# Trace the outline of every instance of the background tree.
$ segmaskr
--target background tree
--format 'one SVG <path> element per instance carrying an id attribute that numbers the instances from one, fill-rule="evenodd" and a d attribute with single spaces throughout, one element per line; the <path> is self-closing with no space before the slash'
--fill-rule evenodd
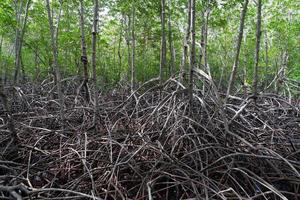
<path id="1" fill-rule="evenodd" d="M 165 6 L 166 8 L 166 4 L 165 0 L 161 0 L 161 48 L 160 65 L 160 73 L 159 71 L 160 84 L 162 84 L 163 76 L 163 71 L 165 70 L 166 66 L 166 34 L 165 25 L 166 11 Z"/>
<path id="2" fill-rule="evenodd" d="M 187 5 L 188 11 L 187 24 L 186 28 L 184 41 L 183 45 L 183 49 L 181 65 L 181 81 L 184 81 L 186 74 L 187 68 L 187 64 L 188 56 L 187 58 L 188 53 L 188 49 L 190 38 L 190 31 L 191 23 L 190 25 L 191 19 L 191 1 L 189 0 L 188 3 L 188 7 Z"/>
<path id="3" fill-rule="evenodd" d="M 131 86 L 132 60 L 134 56 L 136 83 L 145 81 L 155 77 L 160 74 L 159 66 L 165 61 L 164 73 L 168 70 L 170 74 L 174 65 L 173 73 L 184 71 L 188 74 L 190 58 L 190 37 L 186 1 L 177 0 L 159 1 L 126 1 L 107 2 L 101 1 L 99 28 L 101 32 L 96 44 L 99 48 L 96 54 L 100 88 L 106 90 L 125 83 Z M 247 16 L 244 23 L 244 33 L 241 42 L 236 42 L 235 38 L 240 35 L 239 27 L 241 23 L 241 3 L 246 1 L 217 1 L 211 0 L 198 2 L 196 8 L 199 17 L 195 24 L 196 38 L 196 59 L 200 67 L 209 66 L 211 74 L 221 91 L 227 91 L 236 88 L 235 92 L 240 92 L 242 87 L 239 83 L 243 82 L 247 85 L 253 85 L 255 55 L 250 52 L 255 52 L 256 3 L 252 2 L 248 3 Z M 264 50 L 260 52 L 258 86 L 265 91 L 277 91 L 281 93 L 287 92 L 287 88 L 294 94 L 299 94 L 297 85 L 291 83 L 288 79 L 299 79 L 299 52 L 297 48 L 299 20 L 299 5 L 294 1 L 283 1 L 276 0 L 263 3 L 262 28 L 264 33 L 261 38 Z M 14 50 L 17 28 L 22 29 L 25 15 L 26 5 L 28 5 L 28 15 L 23 38 L 22 53 L 22 66 L 20 63 L 20 74 L 23 66 L 28 80 L 43 79 L 54 71 L 51 66 L 54 61 L 50 49 L 51 43 L 47 12 L 42 1 L 23 1 L 22 17 L 22 23 L 16 21 L 14 1 L 6 0 L 1 2 L 1 32 L 3 40 L 2 45 L 2 79 L 14 80 L 15 73 L 19 77 L 19 71 L 15 61 L 16 54 Z M 81 31 L 78 25 L 78 4 L 69 0 L 61 6 L 61 11 L 63 15 L 60 20 L 58 30 L 61 35 L 57 39 L 59 55 L 57 59 L 60 64 L 62 78 L 73 76 L 78 76 L 82 74 L 80 42 Z M 87 55 L 92 54 L 92 32 L 93 12 L 86 12 L 84 17 Z M 59 12 L 60 5 L 57 0 L 50 3 L 56 20 Z M 166 45 L 166 58 L 161 60 L 163 34 L 165 35 Z M 93 10 L 93 2 L 82 0 L 86 11 Z M 135 9 L 134 32 L 135 40 L 132 39 L 132 11 L 133 4 Z M 280 78 L 279 72 L 284 63 L 286 63 L 284 78 Z M 162 33 L 162 16 L 164 12 L 165 22 L 165 34 Z M 237 56 L 240 61 L 240 67 L 236 67 L 236 72 L 232 73 L 232 70 L 236 64 Z M 237 44 L 241 44 L 239 56 L 237 54 L 237 48 L 232 48 L 232 44 Z M 234 83 L 230 84 L 230 74 L 236 74 L 232 79 Z M 135 55 L 132 54 L 133 40 L 135 45 Z M 54 28 L 56 30 L 58 21 L 54 20 Z M 161 2 L 165 5 L 163 13 Z M 283 55 L 286 50 L 288 59 Z M 282 87 L 287 83 L 288 87 Z M 183 49 L 183 40 L 185 44 Z"/>
<path id="4" fill-rule="evenodd" d="M 194 72 L 194 68 L 196 65 L 196 49 L 195 45 L 196 41 L 196 33 L 195 29 L 196 15 L 196 1 L 194 0 L 190 0 L 190 8 L 189 12 L 192 13 L 188 15 L 192 16 L 190 18 L 190 25 L 191 31 L 190 29 L 191 35 L 190 60 L 189 85 L 189 93 L 190 105 L 192 108 L 193 92 Z"/>
<path id="5" fill-rule="evenodd" d="M 236 52 L 234 60 L 234 65 L 233 63 L 232 71 L 231 73 L 227 91 L 226 98 L 230 95 L 231 89 L 234 83 L 234 80 L 236 76 L 237 69 L 239 65 L 239 61 L 241 45 L 243 37 L 244 27 L 245 20 L 248 4 L 249 1 L 247 0 L 245 0 L 243 4 L 243 7 L 241 11 L 240 23 L 238 35 L 236 47 Z M 225 101 L 226 103 L 226 100 Z"/>
<path id="6" fill-rule="evenodd" d="M 15 50 L 15 69 L 14 80 L 14 84 L 17 84 L 19 81 L 19 73 L 22 62 L 22 53 L 23 40 L 26 28 L 27 21 L 29 8 L 31 1 L 32 0 L 27 0 L 25 5 L 25 9 L 24 10 L 24 5 L 25 1 L 19 1 L 15 0 L 14 2 L 15 6 L 15 12 L 17 25 L 16 26 Z M 23 11 L 24 13 L 24 17 L 22 17 Z M 25 76 L 25 74 L 22 75 Z"/>
<path id="7" fill-rule="evenodd" d="M 134 91 L 136 88 L 136 67 L 135 63 L 136 55 L 135 57 L 136 49 L 136 43 L 135 30 L 136 12 L 135 4 L 133 4 L 132 7 L 132 16 L 131 33 L 131 66 L 131 91 Z"/>
<path id="8" fill-rule="evenodd" d="M 172 24 L 172 16 L 171 18 L 172 10 L 172 0 L 168 0 L 168 35 L 169 49 L 170 55 L 169 72 L 172 77 L 176 68 L 175 67 L 175 61 L 176 59 L 174 45 L 173 39 Z"/>
<path id="9" fill-rule="evenodd" d="M 94 112 L 93 121 L 93 125 L 96 126 L 97 115 L 98 107 L 98 100 L 97 81 L 97 64 L 96 60 L 97 48 L 97 40 L 98 30 L 99 6 L 99 2 L 98 0 L 94 0 L 94 13 L 93 20 L 92 39 L 92 65 L 93 75 L 94 91 Z"/>
<path id="10" fill-rule="evenodd" d="M 90 99 L 90 94 L 88 86 L 89 75 L 88 74 L 88 60 L 86 43 L 85 32 L 85 23 L 84 16 L 85 18 L 84 5 L 83 0 L 80 0 L 79 3 L 80 3 L 79 12 L 80 23 L 81 39 L 81 49 L 82 53 L 81 56 L 81 60 L 83 67 L 83 79 L 81 84 L 78 89 L 79 91 L 83 89 L 85 94 L 85 100 L 88 102 Z"/>
<path id="11" fill-rule="evenodd" d="M 52 50 L 53 58 L 53 66 L 55 73 L 54 79 L 56 79 L 56 84 L 59 101 L 61 109 L 60 110 L 60 116 L 63 123 L 64 123 L 65 119 L 64 114 L 64 97 L 62 91 L 61 81 L 61 77 L 58 60 L 58 46 L 57 48 L 58 29 L 61 13 L 62 0 L 61 2 L 60 0 L 60 7 L 58 16 L 57 21 L 57 25 L 56 30 L 54 29 L 53 20 L 53 14 L 51 11 L 50 4 L 49 0 L 46 0 L 46 7 L 48 15 L 49 26 L 51 39 Z"/>
<path id="12" fill-rule="evenodd" d="M 261 16 L 262 2 L 263 1 L 259 0 L 257 2 L 257 19 L 256 36 L 256 41 L 255 58 L 254 72 L 253 87 L 253 97 L 255 102 L 258 94 L 258 73 L 259 57 L 260 49 L 261 31 Z"/>

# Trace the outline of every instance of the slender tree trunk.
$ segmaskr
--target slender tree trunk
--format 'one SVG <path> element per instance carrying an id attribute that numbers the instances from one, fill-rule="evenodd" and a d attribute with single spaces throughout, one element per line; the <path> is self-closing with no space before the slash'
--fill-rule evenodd
<path id="1" fill-rule="evenodd" d="M 211 73 L 210 68 L 208 64 L 207 48 L 208 40 L 208 22 L 210 15 L 210 11 L 211 13 L 209 6 L 206 10 L 205 15 L 205 20 L 203 34 L 204 39 L 203 48 L 203 52 L 204 66 L 206 71 L 209 75 L 210 77 L 211 75 Z"/>
<path id="2" fill-rule="evenodd" d="M 191 0 L 189 0 L 188 3 L 188 10 L 187 25 L 185 35 L 183 47 L 183 53 L 181 62 L 180 77 L 180 81 L 183 82 L 184 82 L 186 78 L 186 74 L 188 62 L 188 48 L 190 41 L 189 43 L 190 35 L 190 31 L 191 11 L 190 13 L 191 7 Z"/>
<path id="3" fill-rule="evenodd" d="M 206 23 L 205 16 L 206 8 L 205 10 L 201 12 L 201 17 L 202 21 L 201 32 L 200 45 L 199 62 L 199 67 L 205 69 L 205 64 L 203 60 L 206 56 L 203 55 L 207 52 L 205 52 L 205 33 Z M 202 87 L 203 93 L 204 95 L 205 89 L 205 80 L 202 80 L 203 84 Z"/>
<path id="4" fill-rule="evenodd" d="M 64 123 L 65 119 L 64 114 L 64 97 L 62 91 L 61 81 L 61 77 L 58 60 L 58 50 L 55 35 L 58 36 L 58 34 L 55 34 L 55 32 L 53 24 L 53 16 L 51 11 L 50 4 L 49 0 L 45 0 L 46 2 L 46 7 L 48 15 L 49 28 L 50 30 L 51 42 L 53 58 L 53 68 L 55 72 L 55 76 L 57 81 L 57 91 L 60 103 L 60 107 L 61 107 L 60 111 L 60 115 L 64 128 Z M 62 5 L 62 1 L 60 5 L 61 7 Z M 58 30 L 58 25 L 57 27 L 57 32 Z"/>
<path id="5" fill-rule="evenodd" d="M 93 73 L 94 91 L 94 112 L 93 121 L 93 125 L 96 126 L 96 122 L 98 110 L 98 101 L 97 82 L 97 76 L 96 63 L 97 45 L 98 24 L 99 12 L 99 0 L 94 0 L 94 16 L 93 21 L 92 40 L 92 65 Z"/>
<path id="6" fill-rule="evenodd" d="M 124 20 L 126 20 L 126 27 L 127 25 L 126 30 L 125 37 L 127 48 L 127 63 L 128 61 L 127 80 L 125 81 L 129 82 L 131 74 L 131 51 L 130 44 L 131 32 L 130 34 L 131 26 L 131 19 L 130 15 L 126 16 L 128 17 L 124 16 Z"/>
<path id="7" fill-rule="evenodd" d="M 204 39 L 205 31 L 205 12 L 202 12 L 201 17 L 203 21 L 201 28 L 201 36 L 200 43 L 200 47 L 199 62 L 201 66 L 203 62 L 202 61 L 204 53 L 204 49 L 205 37 Z M 204 67 L 204 64 L 203 65 Z"/>
<path id="8" fill-rule="evenodd" d="M 2 83 L 3 88 L 5 85 L 5 81 L 4 83 L 5 79 L 5 68 L 2 62 L 2 50 L 3 40 L 3 36 L 1 36 L 0 45 L 0 61 L 1 75 L 2 75 L 1 78 L 1 82 L 0 87 Z M 1 89 L 0 91 L 1 93 Z"/>
<path id="9" fill-rule="evenodd" d="M 23 40 L 26 29 L 26 27 L 28 16 L 28 12 L 31 1 L 32 0 L 27 0 L 25 8 L 25 10 L 23 22 L 21 17 L 23 8 L 23 1 L 20 2 L 20 7 L 18 7 L 18 3 L 19 2 L 15 1 L 16 11 L 16 20 L 18 25 L 17 27 L 16 30 L 15 49 L 15 67 L 14 80 L 14 84 L 18 84 L 19 82 L 19 75 L 21 64 L 21 58 Z M 19 26 L 21 26 L 21 28 L 18 27 Z"/>
<path id="10" fill-rule="evenodd" d="M 280 91 L 281 86 L 285 84 L 286 72 L 288 65 L 289 54 L 288 49 L 288 41 L 287 37 L 285 41 L 285 45 L 281 58 L 281 64 L 277 80 L 277 93 L 281 92 Z M 289 12 L 288 15 L 288 27 L 290 24 L 291 16 L 291 12 Z M 289 90 L 288 86 L 287 89 Z M 289 91 L 288 91 L 289 93 L 291 92 Z M 290 100 L 291 102 L 291 97 Z M 285 93 L 285 90 L 284 91 Z"/>
<path id="11" fill-rule="evenodd" d="M 279 71 L 277 77 L 278 75 L 277 82 L 277 94 L 279 94 L 281 88 L 284 83 L 286 76 L 286 71 L 288 64 L 288 52 L 286 48 L 282 54 L 281 59 L 281 63 Z"/>
<path id="12" fill-rule="evenodd" d="M 84 28 L 85 24 L 84 17 L 84 9 L 83 0 L 80 0 L 80 21 L 81 39 L 81 51 L 82 49 L 81 61 L 83 65 L 83 80 L 79 88 L 79 90 L 80 90 L 84 89 L 85 95 L 85 99 L 88 103 L 90 100 L 90 95 L 88 85 L 88 61 L 86 44 L 85 37 L 85 33 Z"/>
<path id="13" fill-rule="evenodd" d="M 246 47 L 244 54 L 243 58 L 244 56 L 243 70 L 243 74 L 242 78 L 243 84 L 243 88 L 244 98 L 247 98 L 248 94 L 248 88 L 249 86 L 247 82 L 247 68 L 249 53 L 248 49 Z M 248 41 L 247 40 L 247 32 L 244 37 L 244 42 Z"/>
<path id="14" fill-rule="evenodd" d="M 149 56 L 148 52 L 149 52 L 148 48 L 149 38 L 148 32 L 149 28 L 149 24 L 146 23 L 148 22 L 144 22 L 144 27 L 145 29 L 143 37 L 143 41 L 144 41 L 143 43 L 144 47 L 142 53 L 143 57 L 142 62 L 144 63 L 148 63 L 149 59 L 148 58 Z M 147 72 L 147 66 L 145 65 L 143 65 L 143 82 L 144 82 L 149 79 L 149 74 Z"/>
<path id="15" fill-rule="evenodd" d="M 122 59 L 121 48 L 122 40 L 123 30 L 124 22 L 122 18 L 121 21 L 121 28 L 119 36 L 118 47 L 118 66 L 119 64 L 118 71 L 118 77 L 119 81 L 121 80 L 122 64 Z"/>
<path id="16" fill-rule="evenodd" d="M 268 29 L 264 30 L 264 61 L 265 65 L 263 73 L 264 81 L 263 80 L 262 85 L 263 91 L 266 91 L 268 88 L 270 76 L 269 77 L 270 72 L 269 65 L 269 50 L 268 35 L 267 30 Z M 265 18 L 265 24 L 267 27 L 267 21 Z"/>
<path id="17" fill-rule="evenodd" d="M 175 70 L 175 52 L 173 40 L 172 26 L 171 17 L 171 8 L 172 4 L 171 0 L 169 0 L 168 3 L 168 30 L 169 28 L 168 33 L 169 46 L 170 56 L 170 68 L 169 66 L 170 70 L 170 75 L 173 76 L 175 71 L 174 68 Z"/>
<path id="18" fill-rule="evenodd" d="M 20 69 L 20 58 L 19 53 L 20 39 L 20 35 L 21 29 L 20 31 L 21 21 L 21 15 L 23 8 L 23 1 L 20 2 L 20 3 L 16 0 L 13 2 L 15 3 L 16 21 L 17 24 L 16 29 L 15 46 L 15 67 L 14 80 L 14 84 L 17 84 L 18 82 L 18 77 Z"/>
<path id="19" fill-rule="evenodd" d="M 20 62 L 21 67 L 21 71 L 22 73 L 21 74 L 22 82 L 25 82 L 26 80 L 26 74 L 24 64 L 22 57 L 22 54 L 20 54 L 20 60 L 21 64 Z"/>
<path id="20" fill-rule="evenodd" d="M 72 23 L 70 11 L 71 9 L 70 7 L 66 7 L 64 10 L 65 17 L 66 21 L 66 24 L 65 29 L 66 27 L 66 31 L 68 34 L 71 30 L 71 25 Z M 65 77 L 66 74 L 68 70 L 67 67 L 73 65 L 72 60 L 73 59 L 67 59 L 67 61 L 65 63 L 64 67 L 61 68 L 62 73 L 62 77 Z M 63 49 L 64 53 L 63 51 L 63 56 L 66 58 L 72 58 L 72 54 L 71 53 L 72 49 L 70 48 L 65 48 Z M 61 10 L 60 12 L 62 12 Z"/>
<path id="21" fill-rule="evenodd" d="M 194 68 L 196 65 L 196 51 L 195 47 L 196 37 L 195 27 L 196 7 L 196 0 L 190 0 L 191 8 L 189 12 L 191 12 L 190 24 L 191 28 L 191 45 L 190 50 L 191 48 L 190 57 L 190 71 L 189 76 L 190 74 L 189 81 L 189 95 L 190 105 L 192 109 L 193 91 L 193 85 Z"/>
<path id="22" fill-rule="evenodd" d="M 22 78 L 24 82 L 25 80 L 26 75 L 25 73 L 25 69 L 23 63 L 24 65 L 22 58 L 22 53 L 23 39 L 26 31 L 28 16 L 29 9 L 31 1 L 32 0 L 28 0 L 26 4 L 25 11 L 25 15 L 24 20 L 22 24 L 21 34 L 19 46 L 19 58 L 22 70 Z"/>
<path id="23" fill-rule="evenodd" d="M 264 31 L 265 35 L 265 63 L 266 67 L 265 72 L 265 76 L 268 75 L 269 69 L 269 48 L 268 37 L 267 30 Z"/>
<path id="24" fill-rule="evenodd" d="M 56 21 L 55 30 L 54 28 L 55 36 L 55 42 L 58 49 L 58 39 L 59 27 L 62 11 L 62 6 L 63 0 L 59 0 L 60 5 L 59 10 L 58 16 Z M 53 13 L 53 10 L 52 11 Z M 53 21 L 53 18 L 52 19 Z"/>
<path id="25" fill-rule="evenodd" d="M 132 12 L 132 19 L 131 36 L 131 40 L 132 38 L 131 45 L 131 91 L 133 92 L 136 88 L 136 80 L 135 63 L 135 45 L 136 41 L 135 36 L 135 5 L 133 5 Z"/>
<path id="26" fill-rule="evenodd" d="M 209 76 L 211 76 L 210 68 L 208 64 L 207 54 L 208 32 L 208 21 L 210 14 L 210 10 L 209 6 L 207 6 L 202 14 L 203 20 L 202 28 L 201 29 L 201 39 L 200 46 L 201 44 L 200 57 L 200 63 L 203 63 L 204 70 L 206 71 Z M 203 81 L 203 94 L 205 93 L 206 83 L 207 82 Z"/>
<path id="27" fill-rule="evenodd" d="M 163 70 L 165 70 L 166 64 L 166 39 L 165 22 L 165 7 L 166 5 L 165 0 L 161 0 L 161 47 L 160 64 L 160 70 L 159 74 L 160 84 L 162 84 L 163 78 Z"/>
<path id="28" fill-rule="evenodd" d="M 117 64 L 116 59 L 116 53 L 117 55 L 116 50 L 116 45 L 113 45 L 113 66 L 112 64 L 113 68 L 113 71 L 116 71 L 117 69 L 117 67 L 116 64 L 117 66 L 116 62 Z M 117 36 L 114 36 L 116 37 L 112 40 L 117 41 Z"/>
<path id="29" fill-rule="evenodd" d="M 238 37 L 236 46 L 236 50 L 234 62 L 232 69 L 226 95 L 225 102 L 226 103 L 229 96 L 235 80 L 236 74 L 239 64 L 240 51 L 242 42 L 244 29 L 244 25 L 247 9 L 249 0 L 245 0 L 243 6 L 242 11 L 241 9 L 240 23 Z"/>
<path id="30" fill-rule="evenodd" d="M 261 31 L 261 14 L 262 4 L 262 0 L 258 0 L 257 3 L 257 20 L 256 37 L 256 43 L 255 60 L 254 69 L 253 86 L 253 97 L 256 104 L 256 101 L 258 93 L 257 84 L 258 86 L 258 73 L 259 57 L 260 49 Z"/>

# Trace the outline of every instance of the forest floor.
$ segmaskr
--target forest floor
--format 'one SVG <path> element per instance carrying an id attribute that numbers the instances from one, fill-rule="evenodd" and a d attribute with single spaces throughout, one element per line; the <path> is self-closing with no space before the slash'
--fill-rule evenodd
<path id="1" fill-rule="evenodd" d="M 9 114 L 0 109 L 0 199 L 104 199 L 111 200 L 118 199 L 181 200 L 212 199 L 300 199 L 300 104 L 274 94 L 261 94 L 255 103 L 253 99 L 240 96 L 230 97 L 225 108 L 220 103 L 221 94 L 215 94 L 209 87 L 203 96 L 200 90 L 195 89 L 192 105 L 190 105 L 186 89 L 171 78 L 161 87 L 152 87 L 143 86 L 133 94 L 123 90 L 116 91 L 105 94 L 99 94 L 99 109 L 95 127 L 93 123 L 94 106 L 76 94 L 76 83 L 69 81 L 64 84 L 65 104 L 65 121 L 60 120 L 60 106 L 55 96 L 52 82 L 46 81 L 38 85 L 26 84 L 19 88 L 5 88 L 11 109 Z M 17 133 L 17 140 L 12 143 L 11 132 L 11 124 Z"/>

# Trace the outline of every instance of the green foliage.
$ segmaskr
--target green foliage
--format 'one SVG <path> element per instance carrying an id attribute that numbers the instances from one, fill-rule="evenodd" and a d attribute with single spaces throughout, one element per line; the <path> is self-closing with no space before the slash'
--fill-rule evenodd
<path id="1" fill-rule="evenodd" d="M 14 16 L 14 11 L 10 3 L 10 1 L 6 0 L 1 0 L 0 3 L 0 35 L 4 35 L 8 32 L 6 31 L 11 28 L 16 26 L 16 22 Z"/>
<path id="2" fill-rule="evenodd" d="M 136 69 L 138 82 L 143 82 L 158 75 L 160 59 L 161 27 L 160 15 L 161 9 L 160 1 L 124 0 L 116 0 L 114 1 L 100 1 L 99 34 L 97 42 L 97 67 L 99 82 L 105 87 L 113 87 L 130 77 L 129 67 L 130 63 L 128 56 L 131 52 L 130 45 L 128 50 L 126 38 L 131 43 L 131 31 L 128 25 L 128 19 L 131 15 L 134 7 L 136 12 L 135 23 L 136 47 Z M 300 3 L 295 0 L 275 0 L 271 1 L 265 0 L 263 4 L 263 15 L 261 51 L 259 73 L 261 85 L 266 85 L 273 80 L 282 64 L 282 55 L 284 51 L 288 51 L 287 77 L 300 81 L 300 51 L 299 47 L 300 35 Z M 240 0 L 225 1 L 221 0 L 197 1 L 196 14 L 197 59 L 199 64 L 201 29 L 204 22 L 203 16 L 204 12 L 209 10 L 207 56 L 209 64 L 216 82 L 220 82 L 222 87 L 226 89 L 227 83 L 232 67 L 242 5 L 244 1 Z M 33 80 L 39 70 L 44 79 L 51 71 L 52 58 L 48 18 L 43 0 L 32 1 L 30 8 L 22 53 L 23 62 L 27 76 Z M 81 60 L 81 48 L 78 10 L 79 2 L 74 0 L 65 0 L 62 6 L 62 13 L 58 31 L 59 65 L 64 76 L 72 76 L 77 75 L 82 67 Z M 246 68 L 246 81 L 251 85 L 254 61 L 256 21 L 256 6 L 254 2 L 250 1 L 246 18 L 243 43 L 241 48 L 240 65 L 238 71 L 237 82 L 239 86 Z M 0 37 L 4 38 L 1 63 L 6 62 L 9 73 L 13 74 L 14 64 L 13 48 L 15 39 L 15 30 L 16 26 L 14 5 L 12 0 L 0 0 Z M 172 34 L 176 57 L 175 62 L 175 67 L 178 73 L 181 61 L 187 16 L 187 0 L 171 0 L 171 5 L 167 1 L 166 17 L 170 15 L 172 23 Z M 91 46 L 93 15 L 93 1 L 84 0 L 85 12 L 85 25 L 88 59 L 91 60 Z M 51 4 L 53 11 L 54 24 L 56 24 L 60 5 L 58 0 L 52 0 Z M 171 61 L 170 50 L 167 49 L 168 67 Z M 169 78 L 168 69 L 164 69 L 164 77 Z"/>

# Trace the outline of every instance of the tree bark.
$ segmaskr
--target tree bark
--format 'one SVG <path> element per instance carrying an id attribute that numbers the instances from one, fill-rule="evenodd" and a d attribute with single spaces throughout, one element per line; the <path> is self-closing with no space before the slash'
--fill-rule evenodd
<path id="1" fill-rule="evenodd" d="M 131 45 L 131 91 L 133 92 L 136 88 L 136 80 L 135 63 L 135 45 L 136 41 L 135 34 L 135 5 L 133 5 L 132 12 L 132 19 L 131 36 L 131 40 L 132 38 Z"/>
<path id="2" fill-rule="evenodd" d="M 94 112 L 93 121 L 93 125 L 96 126 L 96 122 L 98 111 L 98 101 L 97 82 L 97 77 L 96 62 L 97 44 L 98 25 L 99 12 L 99 0 L 94 0 L 94 14 L 93 21 L 92 40 L 92 65 L 93 73 L 94 91 Z"/>
<path id="3" fill-rule="evenodd" d="M 247 67 L 249 55 L 249 51 L 246 47 L 244 54 L 243 69 L 242 80 L 243 84 L 243 88 L 244 98 L 247 98 L 248 94 L 248 88 L 249 86 L 247 82 Z M 244 42 L 248 41 L 247 40 L 247 32 L 244 36 Z"/>
<path id="4" fill-rule="evenodd" d="M 203 67 L 205 71 L 206 71 L 209 76 L 211 76 L 210 68 L 208 64 L 207 54 L 207 50 L 208 36 L 207 38 L 208 32 L 208 21 L 210 14 L 210 9 L 209 5 L 207 5 L 203 13 L 202 12 L 203 22 L 201 29 L 201 38 L 200 47 L 201 45 L 200 54 L 200 62 L 202 65 L 202 59 L 203 61 Z M 202 89 L 203 94 L 205 93 L 206 83 L 203 79 L 203 89 Z"/>
<path id="5" fill-rule="evenodd" d="M 204 53 L 204 49 L 205 37 L 204 39 L 205 31 L 205 12 L 202 11 L 201 17 L 203 21 L 201 28 L 201 35 L 200 44 L 200 48 L 199 61 L 200 65 L 202 65 L 202 61 Z M 204 67 L 204 64 L 203 65 Z"/>
<path id="6" fill-rule="evenodd" d="M 189 95 L 190 105 L 192 109 L 193 91 L 193 85 L 194 68 L 196 65 L 196 51 L 195 47 L 196 37 L 195 27 L 196 7 L 196 0 L 190 0 L 190 4 L 191 4 L 190 8 L 191 16 L 190 20 L 191 36 L 191 45 L 190 50 L 191 48 L 190 57 L 190 71 L 189 76 L 190 74 L 189 81 Z"/>
<path id="7" fill-rule="evenodd" d="M 14 85 L 15 85 L 19 83 L 19 74 L 21 66 L 21 61 L 22 47 L 24 35 L 26 30 L 26 26 L 28 17 L 28 12 L 31 1 L 32 0 L 27 0 L 25 8 L 24 18 L 22 22 L 22 16 L 21 18 L 23 7 L 23 1 L 20 2 L 20 6 L 18 8 L 18 3 L 19 2 L 15 1 L 16 17 L 17 26 L 16 29 L 15 50 L 15 66 L 14 81 Z M 21 28 L 19 27 L 20 25 L 21 27 Z"/>
<path id="8" fill-rule="evenodd" d="M 226 95 L 225 102 L 226 103 L 229 96 L 235 80 L 237 70 L 239 65 L 239 61 L 241 45 L 243 37 L 244 29 L 244 24 L 247 11 L 248 4 L 249 0 L 245 0 L 243 6 L 242 11 L 241 9 L 240 23 L 238 37 L 236 46 L 236 50 L 234 62 L 232 69 Z"/>
<path id="9" fill-rule="evenodd" d="M 209 75 L 210 77 L 211 75 L 211 73 L 210 68 L 208 64 L 207 50 L 208 38 L 208 21 L 210 16 L 210 12 L 211 12 L 209 7 L 207 8 L 206 9 L 205 13 L 204 17 L 205 15 L 205 19 L 203 34 L 204 41 L 203 44 L 203 52 L 204 66 L 206 71 Z"/>
<path id="10" fill-rule="evenodd" d="M 58 50 L 56 40 L 57 42 L 57 38 L 54 37 L 59 35 L 57 34 L 55 34 L 55 32 L 53 24 L 53 16 L 51 11 L 50 4 L 49 0 L 45 0 L 46 2 L 46 6 L 48 17 L 49 26 L 51 39 L 52 52 L 53 56 L 53 68 L 55 72 L 55 76 L 57 81 L 56 85 L 57 87 L 57 91 L 60 103 L 60 107 L 61 107 L 60 111 L 60 115 L 63 126 L 64 127 L 65 116 L 64 115 L 64 97 L 62 91 L 61 81 L 61 77 L 58 60 Z M 60 2 L 60 6 L 62 6 L 62 2 Z M 58 25 L 57 27 L 57 33 L 58 31 Z M 61 16 L 57 17 L 60 18 L 60 17 Z"/>
<path id="11" fill-rule="evenodd" d="M 0 88 L 2 83 L 3 88 L 5 85 L 5 81 L 4 83 L 5 77 L 4 78 L 5 74 L 5 68 L 2 62 L 2 50 L 3 40 L 3 36 L 1 36 L 0 45 L 0 61 L 1 75 L 1 81 Z M 1 89 L 0 91 L 1 93 Z"/>
<path id="12" fill-rule="evenodd" d="M 19 54 L 20 38 L 20 31 L 21 17 L 21 13 L 23 9 L 23 1 L 21 1 L 19 7 L 18 4 L 19 4 L 17 0 L 15 0 L 14 3 L 15 3 L 16 21 L 17 25 L 16 29 L 15 46 L 15 67 L 14 80 L 14 84 L 17 84 L 18 80 L 18 77 L 20 69 L 20 58 Z"/>
<path id="13" fill-rule="evenodd" d="M 83 79 L 81 84 L 79 88 L 80 92 L 83 88 L 84 89 L 85 95 L 85 99 L 88 103 L 90 100 L 90 95 L 88 85 L 88 61 L 86 44 L 85 37 L 85 33 L 84 28 L 85 24 L 84 17 L 84 9 L 83 0 L 80 0 L 80 14 L 79 12 L 80 17 L 80 21 L 81 39 L 81 49 L 82 53 L 81 57 L 81 61 L 83 65 Z"/>
<path id="14" fill-rule="evenodd" d="M 189 64 L 187 63 L 188 57 L 188 48 L 190 41 L 189 43 L 190 35 L 190 28 L 191 14 L 190 9 L 191 11 L 191 0 L 189 0 L 188 3 L 188 12 L 187 25 L 185 35 L 183 47 L 183 53 L 181 62 L 180 77 L 180 81 L 183 82 L 185 81 L 186 77 L 187 65 Z"/>
<path id="15" fill-rule="evenodd" d="M 160 63 L 160 67 L 159 74 L 160 84 L 162 84 L 163 78 L 163 70 L 165 70 L 166 64 L 166 39 L 165 22 L 165 7 L 166 5 L 165 0 L 161 0 L 161 48 Z"/>
<path id="16" fill-rule="evenodd" d="M 126 28 L 125 30 L 126 34 L 125 32 L 125 37 L 127 48 L 127 57 L 128 67 L 127 80 L 125 81 L 129 82 L 131 74 L 131 49 L 130 45 L 131 46 L 130 42 L 131 32 L 130 34 L 131 26 L 131 19 L 130 15 L 126 16 L 124 14 L 124 20 L 127 22 L 125 22 L 127 27 Z"/>
<path id="17" fill-rule="evenodd" d="M 266 64 L 265 71 L 265 75 L 268 75 L 269 71 L 269 48 L 268 37 L 267 30 L 264 31 L 265 35 L 264 34 L 265 38 L 265 66 Z"/>
<path id="18" fill-rule="evenodd" d="M 287 49 L 286 48 L 282 54 L 281 59 L 281 63 L 280 68 L 278 73 L 277 84 L 277 88 L 276 93 L 279 94 L 281 88 L 284 83 L 286 76 L 286 71 L 288 64 L 288 59 L 289 57 Z"/>
<path id="19" fill-rule="evenodd" d="M 117 54 L 118 52 L 118 66 L 119 64 L 118 71 L 118 77 L 119 81 L 121 80 L 122 64 L 122 59 L 121 48 L 122 40 L 123 30 L 124 22 L 122 18 L 121 19 L 121 28 L 119 36 L 118 47 Z"/>
<path id="20" fill-rule="evenodd" d="M 258 93 L 257 84 L 258 86 L 258 73 L 259 57 L 260 49 L 261 31 L 261 16 L 262 4 L 262 0 L 258 0 L 257 3 L 257 19 L 256 36 L 256 42 L 255 59 L 254 69 L 253 86 L 253 98 L 256 104 L 256 101 Z"/>
<path id="21" fill-rule="evenodd" d="M 172 26 L 171 17 L 171 7 L 172 5 L 171 0 L 169 0 L 168 3 L 168 30 L 169 28 L 168 33 L 169 46 L 170 56 L 170 68 L 169 66 L 170 70 L 170 75 L 173 76 L 175 71 L 174 68 L 175 70 L 175 61 L 176 57 L 175 56 L 175 52 L 173 40 Z"/>

